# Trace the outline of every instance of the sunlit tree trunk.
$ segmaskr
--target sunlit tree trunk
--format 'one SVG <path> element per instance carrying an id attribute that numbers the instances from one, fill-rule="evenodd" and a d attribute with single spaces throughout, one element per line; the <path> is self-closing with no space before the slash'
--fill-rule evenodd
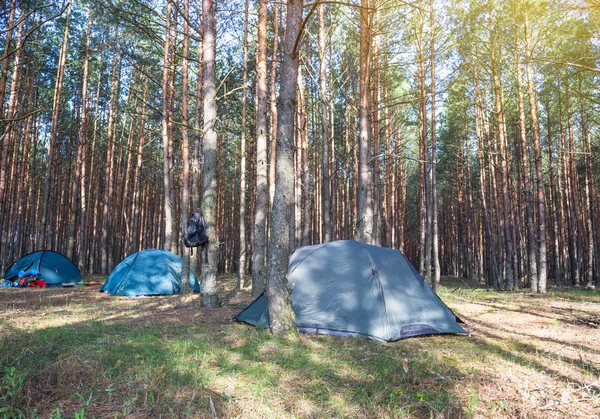
<path id="1" fill-rule="evenodd" d="M 41 205 L 42 205 L 40 217 L 40 237 L 37 246 L 42 249 L 46 248 L 46 239 L 48 220 L 48 207 L 50 196 L 50 190 L 52 183 L 52 175 L 54 154 L 57 141 L 58 121 L 60 109 L 64 72 L 66 64 L 66 56 L 69 31 L 69 26 L 72 7 L 70 2 L 67 7 L 64 34 L 58 62 L 56 81 L 54 90 L 52 120 L 48 145 L 44 190 Z"/>
<path id="2" fill-rule="evenodd" d="M 101 228 L 102 232 L 101 243 L 101 273 L 104 275 L 108 274 L 109 266 L 109 208 L 111 201 L 113 184 L 115 141 L 116 143 L 115 132 L 115 117 L 118 98 L 118 88 L 120 77 L 120 65 L 117 52 L 117 36 L 115 36 L 113 52 L 113 56 L 111 80 L 111 90 L 107 134 L 107 150 L 106 155 L 107 181 L 104 187 L 104 191 L 102 203 L 102 223 Z"/>
<path id="3" fill-rule="evenodd" d="M 372 175 L 369 167 L 370 155 L 369 151 L 370 135 L 370 108 L 369 99 L 371 42 L 371 29 L 370 0 L 361 0 L 360 19 L 360 111 L 359 124 L 360 128 L 358 154 L 358 177 L 356 233 L 356 240 L 366 243 L 371 244 L 373 240 L 373 219 L 372 196 Z"/>
<path id="4" fill-rule="evenodd" d="M 529 175 L 529 168 L 528 153 L 526 145 L 527 140 L 523 90 L 522 85 L 521 65 L 519 36 L 517 31 L 516 50 L 516 70 L 515 74 L 517 86 L 517 92 L 519 112 L 519 119 L 522 172 L 525 196 L 526 206 L 527 239 L 528 245 L 528 268 L 527 281 L 535 292 L 538 283 L 537 270 L 537 241 L 534 223 L 532 197 L 532 190 Z"/>
<path id="5" fill-rule="evenodd" d="M 85 207 L 85 191 L 82 198 L 80 194 L 81 177 L 85 177 L 84 147 L 86 141 L 85 137 L 87 124 L 87 89 L 88 79 L 89 57 L 90 37 L 91 31 L 92 15 L 91 10 L 88 13 L 88 20 L 85 45 L 85 54 L 83 70 L 83 77 L 81 95 L 81 116 L 76 153 L 76 159 L 72 181 L 71 214 L 67 247 L 67 258 L 73 260 L 75 246 L 76 224 L 76 215 L 80 207 Z M 81 212 L 81 224 L 87 225 L 83 223 L 83 209 Z"/>
<path id="6" fill-rule="evenodd" d="M 252 295 L 258 296 L 265 290 L 266 284 L 266 266 L 265 266 L 267 245 L 266 224 L 268 205 L 267 162 L 267 87 L 266 60 L 267 12 L 268 0 L 259 0 L 259 15 L 257 57 L 256 67 L 257 71 L 256 90 L 257 100 L 256 123 L 256 196 L 254 227 L 254 237 L 252 261 Z"/>
<path id="7" fill-rule="evenodd" d="M 14 21 L 16 6 L 16 0 L 11 0 L 9 16 L 6 25 L 6 33 L 4 43 L 4 48 L 3 55 L 7 57 L 2 60 L 0 72 L 0 118 L 4 117 L 4 105 L 6 86 L 8 78 L 9 66 L 9 60 L 7 55 L 10 51 L 11 46 Z M 21 24 L 20 29 L 22 32 L 23 24 Z M 20 39 L 16 44 L 20 44 Z"/>
<path id="8" fill-rule="evenodd" d="M 4 227 L 11 225 L 5 221 L 8 221 L 9 213 L 8 203 L 11 201 L 6 202 L 5 197 L 9 195 L 7 182 L 10 181 L 9 166 L 9 155 L 15 145 L 15 133 L 18 123 L 14 121 L 16 114 L 18 95 L 19 76 L 21 71 L 21 58 L 22 50 L 18 50 L 15 55 L 11 77 L 11 87 L 9 95 L 9 102 L 7 112 L 8 123 L 2 139 L 2 156 L 0 166 L 0 239 L 2 239 L 2 243 L 8 243 L 7 239 L 3 237 Z M 24 23 L 18 27 L 17 43 L 21 43 Z"/>
<path id="9" fill-rule="evenodd" d="M 431 156 L 432 165 L 431 172 L 432 214 L 432 258 L 433 272 L 434 276 L 432 282 L 434 291 L 437 291 L 440 281 L 440 269 L 438 227 L 437 168 L 437 154 L 436 131 L 436 95 L 435 72 L 435 24 L 433 0 L 430 0 L 430 29 L 431 33 L 430 44 L 431 76 Z"/>
<path id="10" fill-rule="evenodd" d="M 174 203 L 171 199 L 171 190 L 169 157 L 169 133 L 170 103 L 171 99 L 169 95 L 170 90 L 169 83 L 170 76 L 171 56 L 170 50 L 171 42 L 171 25 L 172 5 L 171 0 L 167 0 L 166 25 L 164 45 L 163 77 L 162 80 L 162 131 L 161 131 L 163 151 L 163 192 L 164 206 L 165 240 L 164 245 L 165 249 L 171 251 L 173 247 L 173 207 Z"/>
<path id="11" fill-rule="evenodd" d="M 268 180 L 269 194 L 269 209 L 272 205 L 275 191 L 275 177 L 276 155 L 277 123 L 278 118 L 277 111 L 277 96 L 276 85 L 279 39 L 279 3 L 274 1 L 273 8 L 273 46 L 271 59 L 270 78 L 270 133 L 269 176 Z"/>
<path id="12" fill-rule="evenodd" d="M 321 103 L 321 124 L 322 160 L 322 205 L 324 242 L 331 242 L 331 201 L 330 190 L 329 145 L 328 95 L 327 90 L 325 48 L 325 8 L 324 4 L 319 4 L 319 36 L 318 40 L 320 65 L 319 72 L 319 83 Z"/>
<path id="13" fill-rule="evenodd" d="M 531 49 L 530 30 L 527 11 L 525 11 L 524 19 L 525 29 L 525 61 L 527 77 L 527 86 L 531 117 L 531 125 L 534 143 L 535 166 L 536 170 L 538 191 L 537 196 L 538 212 L 539 240 L 538 255 L 539 259 L 538 282 L 535 286 L 532 281 L 532 291 L 542 293 L 546 293 L 547 283 L 547 249 L 545 209 L 545 193 L 542 166 L 542 156 L 541 152 L 539 122 L 537 102 L 534 85 L 534 77 L 531 59 Z"/>
<path id="14" fill-rule="evenodd" d="M 242 106 L 240 145 L 240 177 L 239 194 L 240 198 L 239 207 L 239 239 L 240 251 L 237 276 L 237 287 L 239 288 L 245 285 L 244 281 L 247 255 L 246 230 L 246 117 L 247 87 L 248 38 L 248 0 L 245 3 L 244 26 L 243 49 Z"/>
<path id="15" fill-rule="evenodd" d="M 202 4 L 203 28 L 203 42 L 204 48 L 203 55 L 204 77 L 203 83 L 204 133 L 204 157 L 203 194 L 201 205 L 206 225 L 206 232 L 209 238 L 208 249 L 208 264 L 202 268 L 201 295 L 201 305 L 208 308 L 216 306 L 217 288 L 216 278 L 219 253 L 219 239 L 216 228 L 217 212 L 217 136 L 215 129 L 215 124 L 217 116 L 216 99 L 216 81 L 215 66 L 216 44 L 215 5 L 213 0 L 203 0 Z"/>
<path id="16" fill-rule="evenodd" d="M 181 113 L 182 117 L 181 136 L 182 158 L 182 184 L 181 207 L 181 225 L 180 229 L 182 232 L 186 228 L 190 205 L 189 190 L 190 161 L 189 152 L 189 137 L 188 133 L 189 117 L 189 60 L 188 56 L 189 52 L 189 0 L 184 0 L 183 4 L 184 8 L 183 13 L 184 22 L 183 35 L 182 88 L 182 96 Z M 182 295 L 186 293 L 189 285 L 190 269 L 191 257 L 189 248 L 183 247 L 181 286 Z"/>
<path id="17" fill-rule="evenodd" d="M 295 336 L 297 332 L 295 324 L 295 317 L 290 300 L 287 277 L 287 273 L 290 243 L 290 219 L 293 215 L 294 203 L 294 123 L 297 101 L 296 97 L 300 42 L 302 28 L 303 0 L 288 0 L 287 7 L 285 39 L 280 80 L 280 91 L 278 111 L 277 156 L 275 191 L 270 229 L 270 237 L 268 249 L 267 294 L 271 329 L 274 335 L 281 336 Z"/>

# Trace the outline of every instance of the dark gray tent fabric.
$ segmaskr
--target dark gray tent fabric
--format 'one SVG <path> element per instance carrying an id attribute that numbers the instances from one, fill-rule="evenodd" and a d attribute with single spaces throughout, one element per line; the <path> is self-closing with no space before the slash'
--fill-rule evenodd
<path id="1" fill-rule="evenodd" d="M 129 256 L 116 266 L 99 292 L 106 292 L 112 295 L 118 295 L 132 297 L 154 295 L 168 295 L 181 293 L 182 258 L 168 251 L 157 249 L 148 249 L 133 254 Z M 199 284 L 194 274 L 190 271 L 190 287 L 193 292 L 199 292 Z"/>
<path id="2" fill-rule="evenodd" d="M 466 333 L 457 322 L 457 317 L 438 297 L 402 254 L 397 250 L 368 245 L 352 241 L 336 241 L 330 243 L 300 247 L 291 255 L 288 270 L 288 281 L 292 289 L 291 297 L 298 328 L 303 332 L 354 336 L 361 335 L 384 341 L 393 341 L 407 337 L 426 334 L 455 333 Z M 236 319 L 261 327 L 267 327 L 269 323 L 267 301 L 263 294 L 238 315 Z"/>

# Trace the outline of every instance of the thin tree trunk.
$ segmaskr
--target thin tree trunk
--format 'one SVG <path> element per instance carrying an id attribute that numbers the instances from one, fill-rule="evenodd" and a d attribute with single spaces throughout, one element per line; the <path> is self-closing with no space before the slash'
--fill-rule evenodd
<path id="1" fill-rule="evenodd" d="M 4 45 L 4 50 L 3 55 L 7 57 L 2 62 L 0 73 L 0 118 L 4 117 L 4 103 L 6 91 L 6 86 L 8 78 L 8 70 L 9 60 L 7 55 L 10 51 L 12 39 L 13 27 L 16 8 L 16 0 L 11 0 L 9 15 L 6 28 L 7 29 Z M 22 23 L 19 30 L 22 30 L 24 23 Z M 18 46 L 21 42 L 19 37 L 17 44 Z"/>
<path id="2" fill-rule="evenodd" d="M 276 88 L 277 65 L 278 59 L 279 29 L 279 3 L 274 1 L 273 8 L 273 47 L 271 60 L 270 77 L 270 113 L 271 117 L 270 126 L 270 141 L 269 172 L 268 184 L 269 190 L 269 200 L 268 205 L 272 206 L 275 190 L 275 176 L 276 154 L 277 126 L 278 118 L 277 111 Z"/>
<path id="3" fill-rule="evenodd" d="M 169 86 L 171 61 L 170 57 L 171 35 L 171 26 L 172 5 L 171 0 L 168 0 L 166 12 L 166 27 L 164 45 L 163 77 L 162 80 L 162 129 L 163 161 L 163 183 L 164 205 L 165 241 L 164 245 L 165 249 L 170 251 L 173 247 L 173 207 L 174 203 L 171 199 L 171 190 L 172 186 L 170 180 L 169 148 L 170 138 L 169 132 L 170 106 L 169 106 L 171 99 L 169 96 L 170 90 Z"/>
<path id="4" fill-rule="evenodd" d="M 181 224 L 180 231 L 184 231 L 186 227 L 189 214 L 190 201 L 189 192 L 189 176 L 190 168 L 188 127 L 189 123 L 189 42 L 189 27 L 188 23 L 189 17 L 189 0 L 184 0 L 183 4 L 184 8 L 183 15 L 184 20 L 183 47 L 182 78 L 182 102 L 181 106 L 182 120 L 181 132 L 182 162 L 182 179 L 181 212 Z M 183 249 L 181 287 L 181 293 L 185 294 L 188 290 L 190 274 L 190 249 L 184 246 Z"/>
<path id="5" fill-rule="evenodd" d="M 81 118 L 77 145 L 76 158 L 76 162 L 74 166 L 74 175 L 72 179 L 71 213 L 72 219 L 69 227 L 69 231 L 67 247 L 67 259 L 73 260 L 75 244 L 75 239 L 76 227 L 75 218 L 78 208 L 82 207 L 81 214 L 83 225 L 83 215 L 85 204 L 85 191 L 83 197 L 80 196 L 80 186 L 85 175 L 85 167 L 83 151 L 86 140 L 85 135 L 87 124 L 87 92 L 89 59 L 90 36 L 91 32 L 92 16 L 91 8 L 88 12 L 88 22 L 86 34 L 85 49 L 85 54 L 83 72 L 83 77 L 81 95 Z M 79 198 L 82 202 L 77 202 Z"/>
<path id="6" fill-rule="evenodd" d="M 247 78 L 248 46 L 248 0 L 245 0 L 243 52 L 242 107 L 240 149 L 241 162 L 240 166 L 240 179 L 239 192 L 240 196 L 239 209 L 239 237 L 240 253 L 239 257 L 237 287 L 245 286 L 245 279 L 244 281 L 247 253 L 246 244 L 246 113 L 247 91 Z"/>
<path id="7" fill-rule="evenodd" d="M 434 275 L 432 283 L 436 293 L 440 282 L 440 271 L 438 225 L 438 212 L 437 191 L 436 187 L 437 181 L 437 159 L 436 126 L 436 96 L 435 73 L 435 26 L 433 0 L 430 0 L 430 25 L 431 35 L 430 42 L 431 78 L 431 155 L 432 162 L 431 175 L 432 211 L 432 260 Z"/>
<path id="8" fill-rule="evenodd" d="M 527 87 L 529 99 L 534 145 L 535 163 L 538 189 L 537 198 L 538 207 L 539 243 L 539 266 L 538 283 L 536 287 L 532 287 L 532 291 L 536 291 L 543 294 L 546 293 L 547 283 L 547 255 L 546 232 L 545 207 L 545 193 L 542 168 L 542 160 L 537 102 L 535 94 L 533 75 L 533 70 L 531 60 L 531 47 L 529 21 L 527 12 L 525 12 L 524 20 L 525 26 L 525 61 L 527 77 Z"/>
<path id="9" fill-rule="evenodd" d="M 506 286 L 508 290 L 512 290 L 515 284 L 513 273 L 513 261 L 514 255 L 511 229 L 510 210 L 511 204 L 509 194 L 509 175 L 506 134 L 506 126 L 504 112 L 504 107 L 502 97 L 502 87 L 500 83 L 500 77 L 498 73 L 495 45 L 492 42 L 491 49 L 492 58 L 491 56 L 492 75 L 494 92 L 495 110 L 498 125 L 497 127 L 498 143 L 500 147 L 500 151 L 502 174 L 503 215 L 504 217 L 504 239 L 506 243 L 505 253 L 506 257 L 505 269 L 506 271 Z"/>
<path id="10" fill-rule="evenodd" d="M 267 158 L 267 90 L 266 57 L 267 17 L 268 0 L 260 0 L 259 7 L 257 58 L 256 66 L 257 70 L 256 90 L 257 98 L 256 133 L 256 198 L 252 263 L 252 296 L 258 296 L 266 289 L 266 269 L 265 262 L 266 258 L 267 242 L 266 222 L 268 207 Z"/>
<path id="11" fill-rule="evenodd" d="M 331 207 L 329 161 L 329 133 L 328 104 L 326 74 L 325 45 L 325 21 L 324 4 L 319 4 L 319 36 L 318 40 L 320 64 L 319 75 L 319 81 L 321 104 L 321 116 L 322 166 L 322 202 L 323 222 L 324 242 L 331 242 Z"/>
<path id="12" fill-rule="evenodd" d="M 532 189 L 529 176 L 529 170 L 528 153 L 526 145 L 527 140 L 526 135 L 526 128 L 523 91 L 522 90 L 522 83 L 520 51 L 520 43 L 517 31 L 516 50 L 516 75 L 519 115 L 520 141 L 521 150 L 522 170 L 524 188 L 526 204 L 526 216 L 528 243 L 528 270 L 527 281 L 535 292 L 538 284 L 537 267 L 537 241 L 534 223 L 532 196 Z"/>
<path id="13" fill-rule="evenodd" d="M 114 158 L 115 142 L 116 143 L 114 122 L 118 98 L 117 87 L 118 83 L 117 72 L 120 80 L 120 73 L 117 50 L 117 36 L 115 36 L 113 55 L 111 82 L 111 91 L 108 122 L 106 163 L 107 171 L 107 181 L 104 188 L 104 197 L 102 201 L 102 217 L 101 258 L 101 273 L 104 275 L 108 274 L 109 266 L 108 235 L 109 237 L 109 210 L 110 200 L 112 196 L 113 174 L 114 166 L 113 162 Z"/>
<path id="14" fill-rule="evenodd" d="M 356 240 L 369 244 L 373 243 L 373 209 L 371 204 L 372 198 L 372 177 L 369 168 L 370 155 L 369 151 L 370 135 L 370 114 L 369 95 L 370 73 L 371 31 L 370 0 L 361 0 L 360 19 L 360 113 L 359 122 L 360 126 L 358 168 L 357 225 Z"/>
<path id="15" fill-rule="evenodd" d="M 19 76 L 21 65 L 21 54 L 22 50 L 18 50 L 13 63 L 13 69 L 11 77 L 11 85 L 7 115 L 9 122 L 3 137 L 2 152 L 2 159 L 0 165 L 0 210 L 4 205 L 6 208 L 0 215 L 0 239 L 2 239 L 2 243 L 7 243 L 8 239 L 3 237 L 5 222 L 9 217 L 8 204 L 11 200 L 4 200 L 7 195 L 7 180 L 10 180 L 10 174 L 8 173 L 9 165 L 9 156 L 10 150 L 14 147 L 13 143 L 13 139 L 17 124 L 15 120 L 18 96 Z M 24 22 L 18 28 L 17 42 L 20 44 L 24 25 Z M 6 223 L 7 226 L 11 224 Z"/>
<path id="16" fill-rule="evenodd" d="M 546 95 L 546 104 L 547 128 L 547 140 L 548 162 L 550 186 L 550 201 L 552 205 L 551 211 L 553 239 L 554 279 L 554 285 L 559 286 L 561 285 L 561 268 L 559 248 L 559 228 L 558 226 L 559 210 L 560 205 L 556 204 L 559 200 L 555 184 L 553 150 L 553 141 L 551 125 L 550 110 L 549 97 Z"/>
<path id="17" fill-rule="evenodd" d="M 308 157 L 308 143 L 307 122 L 307 118 L 302 77 L 302 69 L 300 66 L 298 73 L 298 87 L 299 101 L 298 105 L 300 118 L 299 124 L 301 140 L 301 153 L 303 196 L 304 205 L 303 217 L 304 223 L 303 225 L 301 239 L 301 245 L 304 246 L 309 245 L 310 240 L 311 210 L 310 187 L 310 177 Z"/>
<path id="18" fill-rule="evenodd" d="M 54 154 L 54 150 L 56 146 L 57 140 L 58 121 L 60 106 L 63 83 L 64 71 L 66 64 L 66 53 L 68 40 L 70 17 L 71 16 L 72 4 L 68 2 L 66 18 L 63 40 L 60 52 L 53 101 L 52 121 L 48 146 L 45 181 L 40 220 L 40 238 L 37 245 L 40 249 L 46 248 L 46 239 L 48 219 L 48 208 L 50 193 Z"/>

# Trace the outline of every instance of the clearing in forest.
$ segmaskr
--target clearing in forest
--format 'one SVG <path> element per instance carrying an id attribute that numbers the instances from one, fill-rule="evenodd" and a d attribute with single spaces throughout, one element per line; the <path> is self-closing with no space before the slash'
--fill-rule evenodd
<path id="1" fill-rule="evenodd" d="M 600 292 L 577 290 L 551 290 L 547 296 L 519 293 L 500 293 L 448 278 L 444 279 L 440 297 L 465 321 L 472 335 L 419 337 L 386 344 L 369 340 L 302 335 L 297 342 L 283 341 L 230 319 L 251 300 L 245 291 L 216 309 L 201 309 L 197 296 L 171 296 L 131 299 L 108 296 L 91 287 L 68 289 L 13 289 L 0 291 L 0 416 L 32 418 L 85 417 L 135 418 L 162 417 L 200 418 L 209 417 L 448 417 L 526 417 L 531 418 L 600 417 Z M 221 296 L 235 282 L 223 278 Z"/>

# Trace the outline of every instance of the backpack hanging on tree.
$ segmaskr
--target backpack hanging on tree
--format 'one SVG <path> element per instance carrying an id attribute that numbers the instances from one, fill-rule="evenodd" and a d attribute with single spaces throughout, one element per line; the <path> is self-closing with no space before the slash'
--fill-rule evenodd
<path id="1" fill-rule="evenodd" d="M 205 252 L 205 263 L 208 263 L 207 250 L 207 246 L 209 239 L 206 233 L 204 217 L 198 212 L 194 212 L 191 216 L 187 223 L 183 236 L 184 243 L 186 247 L 202 247 Z"/>

